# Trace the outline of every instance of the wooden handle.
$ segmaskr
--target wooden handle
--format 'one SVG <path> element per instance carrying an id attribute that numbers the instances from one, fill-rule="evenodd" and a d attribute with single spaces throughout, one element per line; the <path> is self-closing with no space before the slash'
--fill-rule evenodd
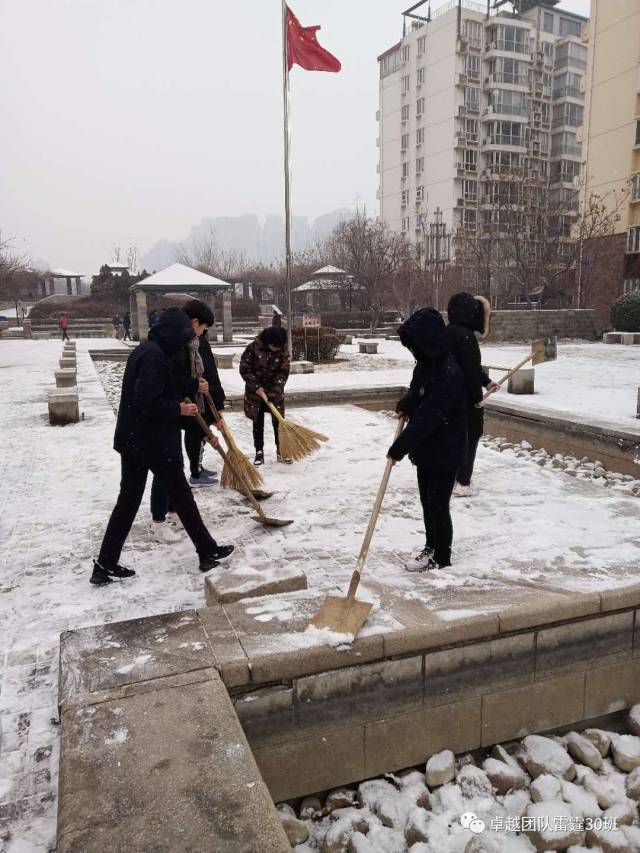
<path id="1" fill-rule="evenodd" d="M 395 463 L 394 459 L 387 459 L 387 461 L 381 483 L 379 487 L 376 499 L 361 549 L 358 558 L 356 566 L 348 592 L 348 598 L 354 598 L 358 587 L 372 538 L 383 501 L 392 469 Z M 400 417 L 394 436 L 394 443 L 400 435 L 405 425 L 404 419 Z"/>
<path id="2" fill-rule="evenodd" d="M 197 422 L 210 442 L 215 442 L 213 445 L 220 455 L 225 463 L 229 466 L 240 483 L 243 491 L 261 518 L 266 518 L 265 514 L 260 505 L 252 493 L 250 488 L 246 482 L 242 473 L 231 459 L 231 455 L 225 452 L 213 434 L 199 411 L 195 416 Z M 184 402 L 190 403 L 192 401 L 186 397 Z"/>
<path id="3" fill-rule="evenodd" d="M 216 406 L 209 392 L 207 392 L 203 395 L 216 423 L 220 428 L 226 440 L 229 450 L 233 449 L 234 445 L 233 438 L 222 416 Z"/>
<path id="4" fill-rule="evenodd" d="M 275 406 L 268 400 L 267 396 L 264 392 L 257 391 L 257 395 L 266 403 L 273 415 L 277 418 L 279 422 L 284 423 L 285 420 L 281 414 Z"/>
<path id="5" fill-rule="evenodd" d="M 499 387 L 503 384 L 512 376 L 533 358 L 533 353 L 531 353 L 503 376 L 496 383 Z M 492 391 L 487 391 L 483 397 L 483 402 L 489 398 L 494 392 Z"/>

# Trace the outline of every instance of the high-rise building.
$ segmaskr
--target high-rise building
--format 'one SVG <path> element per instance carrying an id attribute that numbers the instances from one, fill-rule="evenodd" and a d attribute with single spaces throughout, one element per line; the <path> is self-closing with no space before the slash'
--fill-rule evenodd
<path id="1" fill-rule="evenodd" d="M 575 186 L 582 162 L 581 131 L 584 113 L 584 82 L 588 49 L 581 39 L 586 18 L 559 8 L 559 0 L 476 1 L 452 0 L 433 11 L 426 1 L 404 13 L 403 38 L 379 57 L 379 212 L 382 219 L 424 253 L 429 247 L 425 243 L 424 219 L 439 209 L 439 219 L 453 235 L 479 233 L 493 221 L 496 194 L 507 175 L 522 174 L 545 183 L 560 198 L 565 196 L 568 220 L 577 205 Z"/>
<path id="2" fill-rule="evenodd" d="M 589 66 L 586 81 L 587 92 L 585 138 L 586 147 L 585 192 L 598 194 L 611 207 L 624 187 L 630 192 L 619 210 L 620 216 L 613 235 L 599 239 L 586 247 L 582 279 L 583 303 L 600 311 L 602 322 L 607 323 L 610 305 L 624 292 L 640 291 L 640 3 L 636 0 L 591 0 L 591 22 L 588 30 Z"/>

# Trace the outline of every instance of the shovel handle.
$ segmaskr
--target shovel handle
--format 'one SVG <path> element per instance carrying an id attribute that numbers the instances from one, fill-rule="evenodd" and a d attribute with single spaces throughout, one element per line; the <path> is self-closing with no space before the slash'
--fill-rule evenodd
<path id="1" fill-rule="evenodd" d="M 199 412 L 195 414 L 195 418 L 207 438 L 213 445 L 220 455 L 225 463 L 229 466 L 240 483 L 243 491 L 260 517 L 264 518 L 266 517 L 260 505 L 252 493 L 242 474 L 231 458 L 231 455 L 226 453 L 222 448 L 202 416 Z M 191 402 L 190 398 L 185 398 L 185 402 Z"/>
<path id="2" fill-rule="evenodd" d="M 387 461 L 381 483 L 379 487 L 376 499 L 361 549 L 358 558 L 355 570 L 352 577 L 347 597 L 354 598 L 358 587 L 370 545 L 386 491 L 391 472 L 396 461 L 387 458 Z M 400 417 L 394 436 L 394 442 L 399 437 L 405 425 L 404 419 Z"/>
<path id="3" fill-rule="evenodd" d="M 496 383 L 499 387 L 503 384 L 512 376 L 526 364 L 533 359 L 534 355 L 533 352 L 527 356 L 513 368 L 506 373 Z M 487 400 L 494 392 L 492 391 L 486 391 L 483 397 L 483 402 Z"/>
<path id="4" fill-rule="evenodd" d="M 280 423 L 284 423 L 284 419 L 285 420 L 279 411 L 269 400 L 266 394 L 262 390 L 262 393 L 259 389 L 256 393 L 268 406 L 271 412 L 277 419 Z"/>

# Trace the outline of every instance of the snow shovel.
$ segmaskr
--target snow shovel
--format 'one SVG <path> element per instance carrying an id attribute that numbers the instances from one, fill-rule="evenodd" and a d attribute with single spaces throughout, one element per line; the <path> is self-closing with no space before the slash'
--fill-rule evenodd
<path id="1" fill-rule="evenodd" d="M 533 341 L 531 347 L 531 353 L 499 379 L 496 384 L 500 386 L 506 382 L 512 376 L 529 362 L 535 367 L 539 364 L 551 361 L 557 360 L 557 338 L 550 338 Z M 486 391 L 483 397 L 483 403 L 495 392 L 493 391 Z"/>
<path id="2" fill-rule="evenodd" d="M 254 517 L 256 521 L 266 526 L 282 527 L 291 524 L 294 520 L 283 520 L 267 517 L 256 499 L 253 495 L 251 490 L 244 480 L 240 471 L 232 460 L 231 456 L 226 453 L 217 441 L 205 421 L 198 412 L 195 417 L 199 425 L 210 442 L 220 454 L 225 464 L 229 465 L 234 474 L 243 485 L 243 490 L 258 515 Z M 187 397 L 184 402 L 191 402 Z"/>
<path id="3" fill-rule="evenodd" d="M 346 598 L 338 596 L 327 596 L 320 609 L 311 619 L 308 624 L 320 629 L 326 628 L 336 633 L 352 635 L 354 639 L 367 619 L 372 607 L 372 603 L 360 601 L 355 598 L 374 531 L 385 494 L 392 468 L 395 463 L 393 459 L 387 459 L 386 466 L 355 568 L 352 576 Z M 400 419 L 394 437 L 394 441 L 398 438 L 404 427 L 404 419 Z"/>
<path id="4" fill-rule="evenodd" d="M 223 488 L 230 487 L 238 491 L 244 491 L 243 486 L 249 486 L 254 497 L 259 500 L 269 499 L 274 494 L 255 487 L 262 484 L 262 479 L 259 473 L 236 444 L 230 429 L 222 418 L 209 392 L 206 392 L 204 397 L 216 423 L 221 425 L 221 430 L 227 444 L 227 453 L 235 463 L 235 468 L 231 470 L 230 466 L 224 466 L 220 483 Z M 239 469 L 243 475 L 242 479 L 238 479 L 233 472 Z"/>

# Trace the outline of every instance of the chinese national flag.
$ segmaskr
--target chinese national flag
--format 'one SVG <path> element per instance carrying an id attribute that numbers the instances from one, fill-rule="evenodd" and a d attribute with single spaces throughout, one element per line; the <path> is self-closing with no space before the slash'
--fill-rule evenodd
<path id="1" fill-rule="evenodd" d="M 302 27 L 297 18 L 287 5 L 287 54 L 289 71 L 295 63 L 299 65 L 305 70 L 318 71 L 337 72 L 341 70 L 341 64 L 339 60 L 320 45 L 317 40 L 316 33 L 321 26 Z"/>

